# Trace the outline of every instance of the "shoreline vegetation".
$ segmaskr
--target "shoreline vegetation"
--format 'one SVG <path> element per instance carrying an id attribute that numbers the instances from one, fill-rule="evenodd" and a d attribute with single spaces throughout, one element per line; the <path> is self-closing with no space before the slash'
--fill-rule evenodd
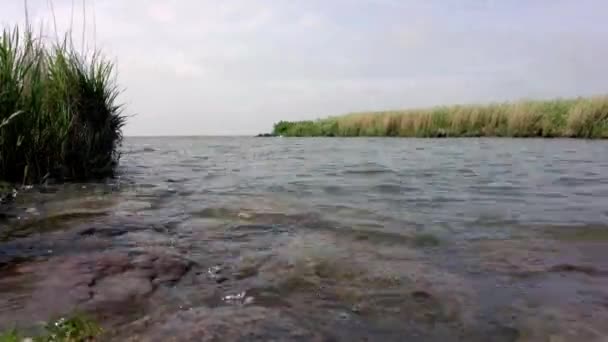
<path id="1" fill-rule="evenodd" d="M 432 108 L 350 114 L 311 121 L 280 121 L 274 125 L 272 136 L 297 137 L 356 137 L 360 136 L 373 137 L 526 137 L 608 139 L 608 95 L 585 98 L 526 101 L 480 105 L 463 105 L 441 106 Z"/>
<path id="2" fill-rule="evenodd" d="M 12 330 L 0 333 L 0 342 L 21 342 L 25 341 L 40 342 L 69 342 L 94 341 L 104 332 L 97 324 L 97 323 L 85 316 L 77 314 L 72 317 L 66 318 L 61 318 L 55 321 L 49 322 L 42 327 L 42 334 L 34 337 L 26 337 L 17 330 Z"/>
<path id="3" fill-rule="evenodd" d="M 115 82 L 114 65 L 98 51 L 77 51 L 68 33 L 63 39 L 49 40 L 42 30 L 36 32 L 27 24 L 24 28 L 18 27 L 4 28 L 0 37 L 0 180 L 11 182 L 38 183 L 49 177 L 74 180 L 96 179 L 112 176 L 120 156 L 117 149 L 122 139 L 122 128 L 125 122 L 121 105 L 117 104 L 118 88 Z"/>

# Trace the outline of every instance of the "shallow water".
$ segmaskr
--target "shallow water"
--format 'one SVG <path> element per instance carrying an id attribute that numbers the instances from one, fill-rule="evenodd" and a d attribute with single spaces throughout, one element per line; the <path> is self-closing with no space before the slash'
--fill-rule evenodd
<path id="1" fill-rule="evenodd" d="M 104 183 L 44 186 L 20 192 L 14 205 L 4 206 L 0 229 L 0 329 L 15 326 L 33 330 L 37 322 L 78 311 L 92 313 L 106 328 L 105 340 L 161 341 L 170 340 L 316 340 L 531 341 L 593 341 L 608 336 L 608 263 L 608 143 L 602 141 L 514 139 L 377 139 L 131 138 L 126 140 L 118 178 Z"/>

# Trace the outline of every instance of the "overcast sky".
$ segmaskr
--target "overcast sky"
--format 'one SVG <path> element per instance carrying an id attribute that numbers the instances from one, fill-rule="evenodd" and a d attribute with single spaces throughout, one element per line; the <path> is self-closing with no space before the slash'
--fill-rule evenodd
<path id="1" fill-rule="evenodd" d="M 122 98 L 132 116 L 126 128 L 126 135 L 198 135 L 251 134 L 268 131 L 277 120 L 311 119 L 354 111 L 393 109 L 441 104 L 498 101 L 512 99 L 588 95 L 608 92 L 608 0 L 221 0 L 86 0 L 88 46 L 95 45 L 117 62 L 120 84 L 125 90 Z M 74 31 L 82 27 L 82 0 L 53 0 L 59 31 L 69 27 L 75 2 Z M 0 23 L 13 24 L 23 20 L 23 0 L 0 0 Z M 30 17 L 51 27 L 50 0 L 29 0 Z"/>

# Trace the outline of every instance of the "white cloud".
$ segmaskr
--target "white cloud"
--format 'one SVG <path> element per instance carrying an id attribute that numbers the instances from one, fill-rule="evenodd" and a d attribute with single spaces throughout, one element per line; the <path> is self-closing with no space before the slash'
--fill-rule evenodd
<path id="1" fill-rule="evenodd" d="M 154 2 L 147 7 L 147 14 L 151 17 L 153 21 L 164 24 L 174 24 L 176 20 L 176 14 L 174 8 L 172 4 L 168 2 Z"/>

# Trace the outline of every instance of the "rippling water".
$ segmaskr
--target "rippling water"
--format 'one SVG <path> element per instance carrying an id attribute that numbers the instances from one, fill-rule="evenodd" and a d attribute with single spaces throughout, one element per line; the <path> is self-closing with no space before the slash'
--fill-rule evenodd
<path id="1" fill-rule="evenodd" d="M 30 322 L 77 310 L 94 312 L 106 326 L 116 327 L 107 339 L 162 340 L 168 336 L 187 341 L 201 336 L 223 340 L 251 339 L 308 340 L 463 340 L 532 341 L 556 338 L 568 340 L 599 340 L 608 330 L 602 323 L 608 318 L 608 259 L 603 252 L 608 245 L 608 144 L 604 141 L 512 139 L 345 139 L 215 138 L 127 138 L 118 179 L 101 184 L 50 185 L 22 192 L 0 223 L 0 264 L 6 275 L 0 281 L 0 322 L 27 327 Z M 80 279 L 72 283 L 53 278 L 52 273 Z M 70 294 L 49 300 L 59 290 Z M 135 309 L 123 313 L 126 304 Z"/>
<path id="2" fill-rule="evenodd" d="M 523 224 L 593 224 L 606 222 L 608 218 L 608 145 L 604 142 L 592 142 L 573 140 L 511 140 L 473 139 L 419 140 L 397 139 L 280 139 L 183 138 L 179 139 L 133 139 L 128 143 L 122 169 L 124 177 L 140 185 L 149 185 L 181 194 L 177 200 L 186 210 L 195 209 L 203 202 L 207 205 L 229 205 L 231 201 L 245 201 L 249 198 L 263 198 L 283 202 L 354 223 L 358 220 L 389 224 L 398 232 L 403 226 L 437 228 L 469 234 L 478 234 L 488 227 Z"/>

